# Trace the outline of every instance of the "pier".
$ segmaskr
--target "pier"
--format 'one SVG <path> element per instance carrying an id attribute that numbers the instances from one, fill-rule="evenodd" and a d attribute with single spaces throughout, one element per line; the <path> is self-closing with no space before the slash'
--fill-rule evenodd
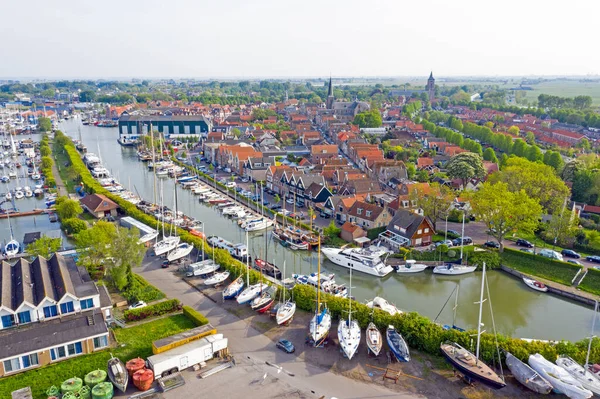
<path id="1" fill-rule="evenodd" d="M 8 218 L 10 216 L 11 218 L 15 217 L 33 216 L 42 214 L 47 213 L 47 210 L 43 209 L 33 209 L 35 210 L 20 212 L 0 213 L 0 219 L 4 218 Z"/>

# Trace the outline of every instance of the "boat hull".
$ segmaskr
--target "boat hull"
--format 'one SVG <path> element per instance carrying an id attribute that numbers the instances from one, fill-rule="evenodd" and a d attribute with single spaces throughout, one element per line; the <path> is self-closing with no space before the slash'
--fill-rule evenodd
<path id="1" fill-rule="evenodd" d="M 433 272 L 434 274 L 447 275 L 461 275 L 470 273 L 475 271 L 476 267 L 477 266 L 467 266 L 453 267 L 449 268 L 446 266 L 439 266 L 434 268 Z"/>
<path id="2" fill-rule="evenodd" d="M 443 356 L 452 366 L 466 377 L 473 380 L 476 380 L 494 389 L 499 389 L 503 388 L 506 384 L 501 380 L 492 379 L 487 377 L 483 374 L 478 374 L 474 372 L 470 369 L 459 362 L 444 346 L 453 346 L 450 344 L 446 344 L 442 343 L 440 347 Z M 482 362 L 482 366 L 490 370 L 493 374 L 497 376 L 489 367 Z"/>
<path id="3" fill-rule="evenodd" d="M 381 351 L 383 342 L 383 338 L 380 331 L 377 328 L 374 323 L 370 322 L 368 326 L 366 332 L 366 342 L 369 352 L 373 354 L 374 356 L 378 356 Z"/>
<path id="4" fill-rule="evenodd" d="M 354 261 L 348 262 L 346 257 L 339 255 L 342 250 L 335 248 L 322 248 L 321 251 L 328 259 L 328 260 L 337 265 L 354 271 L 363 273 L 378 277 L 384 277 L 393 271 L 392 267 L 388 265 L 383 266 L 379 268 L 375 268 L 367 266 L 360 262 Z"/>
<path id="5" fill-rule="evenodd" d="M 111 381 L 120 391 L 124 393 L 126 392 L 129 380 L 129 376 L 126 368 L 122 361 L 117 358 L 113 357 L 108 360 L 108 376 Z"/>
<path id="6" fill-rule="evenodd" d="M 553 388 L 551 384 L 538 374 L 528 365 L 518 359 L 508 352 L 506 354 L 506 364 L 516 380 L 529 389 L 540 394 L 549 394 Z"/>
<path id="7" fill-rule="evenodd" d="M 393 328 L 388 328 L 386 335 L 388 345 L 398 362 L 406 362 L 410 361 L 410 356 L 409 352 L 408 347 L 402 336 Z"/>

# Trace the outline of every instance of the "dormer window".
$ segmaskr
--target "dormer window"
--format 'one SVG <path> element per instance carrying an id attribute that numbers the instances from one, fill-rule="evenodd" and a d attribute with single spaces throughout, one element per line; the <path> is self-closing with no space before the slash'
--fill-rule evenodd
<path id="1" fill-rule="evenodd" d="M 360 214 L 361 216 L 363 209 L 362 208 L 358 208 L 357 212 L 359 216 Z"/>
<path id="2" fill-rule="evenodd" d="M 366 217 L 370 217 L 371 215 L 371 211 L 366 211 Z"/>
<path id="3" fill-rule="evenodd" d="M 409 202 L 405 200 L 403 200 L 402 203 L 403 208 L 407 208 L 409 204 Z"/>

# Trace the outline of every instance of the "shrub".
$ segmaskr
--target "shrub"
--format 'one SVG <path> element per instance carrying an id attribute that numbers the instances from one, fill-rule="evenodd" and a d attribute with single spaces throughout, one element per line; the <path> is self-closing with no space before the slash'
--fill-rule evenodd
<path id="1" fill-rule="evenodd" d="M 387 227 L 385 226 L 381 227 L 380 227 L 367 230 L 367 239 L 368 237 L 371 241 L 372 240 L 376 239 L 379 235 L 381 233 L 385 231 L 386 231 Z"/>
<path id="2" fill-rule="evenodd" d="M 124 317 L 126 321 L 137 321 L 142 320 L 149 317 L 154 317 L 159 316 L 176 311 L 181 309 L 181 305 L 178 299 L 171 299 L 151 305 L 139 309 L 127 310 L 124 313 Z"/>
<path id="3" fill-rule="evenodd" d="M 75 234 L 87 229 L 88 227 L 87 223 L 83 220 L 76 218 L 70 218 L 61 221 L 61 225 L 65 232 L 70 235 Z"/>
<path id="4" fill-rule="evenodd" d="M 165 298 L 166 295 L 156 287 L 150 284 L 142 277 L 138 274 L 132 273 L 127 289 L 121 294 L 130 302 L 144 301 L 149 302 Z"/>
<path id="5" fill-rule="evenodd" d="M 183 314 L 185 315 L 197 325 L 195 326 L 201 326 L 205 325 L 209 323 L 209 320 L 203 315 L 192 308 L 188 306 L 183 306 Z"/>
<path id="6" fill-rule="evenodd" d="M 487 251 L 479 251 L 470 253 L 470 257 L 468 258 L 469 264 L 473 265 L 482 266 L 485 261 L 487 269 L 495 269 L 500 267 L 500 257 L 497 251 L 491 251 L 485 250 Z"/>

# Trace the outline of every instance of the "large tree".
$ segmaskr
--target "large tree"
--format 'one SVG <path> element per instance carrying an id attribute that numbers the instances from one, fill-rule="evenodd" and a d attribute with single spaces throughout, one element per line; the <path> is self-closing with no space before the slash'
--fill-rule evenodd
<path id="1" fill-rule="evenodd" d="M 488 147 L 483 153 L 483 159 L 486 161 L 495 162 L 493 163 L 498 163 L 498 160 L 496 155 L 495 152 L 492 147 Z"/>
<path id="2" fill-rule="evenodd" d="M 444 217 L 455 197 L 454 193 L 448 186 L 437 183 L 431 183 L 428 190 L 422 185 L 417 185 L 416 189 L 410 191 L 410 197 L 412 201 L 416 201 L 418 207 L 422 209 L 425 216 L 429 217 L 433 224 L 434 230 L 438 230 L 436 224 L 438 220 Z"/>
<path id="3" fill-rule="evenodd" d="M 27 245 L 26 251 L 30 256 L 35 257 L 41 256 L 47 259 L 54 253 L 60 249 L 62 244 L 61 238 L 52 238 L 45 235 L 33 242 Z"/>
<path id="4" fill-rule="evenodd" d="M 507 159 L 506 163 L 501 172 L 495 173 L 488 179 L 492 182 L 506 182 L 510 191 L 515 192 L 523 190 L 531 197 L 535 199 L 550 213 L 562 207 L 565 201 L 570 195 L 569 189 L 561 179 L 556 174 L 555 170 L 551 167 L 541 163 L 528 161 L 527 159 L 513 156 Z"/>
<path id="5" fill-rule="evenodd" d="M 38 120 L 38 126 L 39 130 L 43 132 L 47 132 L 52 130 L 52 123 L 50 119 L 51 118 L 44 117 L 40 117 Z"/>
<path id="6" fill-rule="evenodd" d="M 463 185 L 463 189 L 465 189 L 468 181 L 473 178 L 483 178 L 485 175 L 485 169 L 484 169 L 481 156 L 477 154 L 469 152 L 465 152 L 453 156 L 446 165 L 447 174 L 452 178 L 457 178 L 462 180 Z"/>
<path id="7" fill-rule="evenodd" d="M 377 109 L 370 109 L 372 110 L 365 111 L 360 113 L 355 116 L 353 123 L 361 128 L 374 128 L 381 127 L 382 123 L 382 119 L 381 115 Z"/>
<path id="8" fill-rule="evenodd" d="M 63 220 L 74 218 L 83 213 L 83 210 L 79 202 L 79 201 L 71 199 L 65 196 L 62 196 L 56 199 L 55 208 L 57 213 L 60 219 Z"/>
<path id="9" fill-rule="evenodd" d="M 521 231 L 527 233 L 533 233 L 538 225 L 542 212 L 542 207 L 536 199 L 530 197 L 522 190 L 514 192 L 510 190 L 508 184 L 501 182 L 495 183 L 485 182 L 479 191 L 475 192 L 471 197 L 471 205 L 474 213 L 480 221 L 484 222 L 489 230 L 491 235 L 497 240 L 500 245 L 500 252 L 503 252 L 503 242 L 505 235 L 511 232 Z"/>

